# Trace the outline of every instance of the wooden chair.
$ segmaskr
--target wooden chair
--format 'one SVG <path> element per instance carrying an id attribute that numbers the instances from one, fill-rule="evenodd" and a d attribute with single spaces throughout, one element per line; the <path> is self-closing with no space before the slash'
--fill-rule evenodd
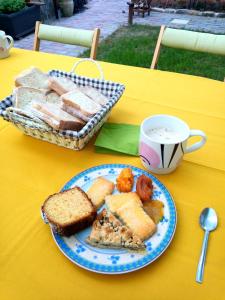
<path id="1" fill-rule="evenodd" d="M 178 29 L 168 28 L 164 26 L 161 26 L 153 57 L 150 69 L 156 69 L 161 47 L 162 45 L 179 49 L 184 49 L 193 51 L 209 53 L 221 55 L 225 55 L 225 35 L 219 35 L 208 33 L 204 33 L 184 30 Z"/>
<path id="2" fill-rule="evenodd" d="M 45 25 L 38 21 L 36 22 L 33 51 L 39 51 L 40 45 L 40 40 L 46 40 L 61 43 L 75 45 L 83 46 L 84 47 L 91 48 L 90 58 L 96 59 L 97 51 L 100 33 L 100 29 L 96 28 L 94 31 L 89 30 L 77 29 L 57 26 Z"/>
<path id="3" fill-rule="evenodd" d="M 134 7 L 133 11 L 138 13 L 138 16 L 140 12 L 141 13 L 143 18 L 145 15 L 145 13 L 149 13 L 147 14 L 150 15 L 151 6 L 150 5 L 152 0 L 131 0 L 132 3 L 133 1 Z"/>

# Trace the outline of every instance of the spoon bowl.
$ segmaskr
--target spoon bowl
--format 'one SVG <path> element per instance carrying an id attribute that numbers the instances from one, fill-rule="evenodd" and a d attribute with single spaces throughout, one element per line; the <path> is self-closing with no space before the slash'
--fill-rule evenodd
<path id="1" fill-rule="evenodd" d="M 215 230 L 218 224 L 218 220 L 217 215 L 214 209 L 212 208 L 205 208 L 201 213 L 199 222 L 202 229 L 207 231 L 211 231 Z"/>

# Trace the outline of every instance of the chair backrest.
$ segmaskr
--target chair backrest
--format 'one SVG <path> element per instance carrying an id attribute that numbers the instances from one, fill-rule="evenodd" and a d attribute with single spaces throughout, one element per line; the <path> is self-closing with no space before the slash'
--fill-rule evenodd
<path id="1" fill-rule="evenodd" d="M 38 51 L 40 47 L 40 40 L 46 40 L 65 44 L 76 45 L 91 48 L 91 52 L 90 57 L 94 59 L 96 58 L 96 55 L 100 31 L 99 29 L 91 30 L 87 30 L 70 28 L 64 27 L 47 25 L 37 22 L 35 31 L 34 50 Z"/>
<path id="2" fill-rule="evenodd" d="M 184 30 L 174 29 L 170 28 L 166 28 L 163 35 L 161 44 L 165 46 L 194 51 L 204 52 L 222 55 L 225 55 L 225 35 L 218 35 L 214 34 L 197 32 Z"/>
<path id="3" fill-rule="evenodd" d="M 151 70 L 155 68 L 157 64 L 161 45 L 162 45 L 179 49 L 183 49 L 188 50 L 209 53 L 221 55 L 225 55 L 225 35 L 220 35 L 183 30 L 170 28 L 166 28 L 165 26 L 161 26 L 160 32 L 158 38 L 153 57 L 151 66 Z"/>

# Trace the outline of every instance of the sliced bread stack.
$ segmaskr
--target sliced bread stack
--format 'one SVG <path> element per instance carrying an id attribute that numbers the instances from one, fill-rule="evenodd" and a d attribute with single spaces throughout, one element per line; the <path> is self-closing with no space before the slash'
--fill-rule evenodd
<path id="1" fill-rule="evenodd" d="M 109 99 L 96 89 L 89 86 L 77 86 L 70 78 L 49 76 L 37 68 L 33 67 L 29 69 L 24 71 L 16 77 L 15 82 L 16 88 L 14 92 L 15 103 L 15 107 L 25 115 L 23 112 L 31 112 L 40 119 L 56 130 L 73 130 L 78 131 L 106 104 Z"/>

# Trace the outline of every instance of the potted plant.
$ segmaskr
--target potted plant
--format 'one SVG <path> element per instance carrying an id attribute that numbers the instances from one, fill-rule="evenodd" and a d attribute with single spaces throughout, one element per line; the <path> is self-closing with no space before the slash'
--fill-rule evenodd
<path id="1" fill-rule="evenodd" d="M 32 5 L 27 7 L 25 0 L 0 0 L 0 26 L 1 30 L 5 31 L 7 35 L 11 35 L 14 38 L 18 38 L 33 31 L 34 31 L 36 21 L 40 21 L 40 6 Z"/>
<path id="2" fill-rule="evenodd" d="M 74 9 L 74 4 L 73 0 L 60 0 L 59 2 L 59 6 L 63 16 L 66 17 L 71 17 L 73 15 Z"/>

